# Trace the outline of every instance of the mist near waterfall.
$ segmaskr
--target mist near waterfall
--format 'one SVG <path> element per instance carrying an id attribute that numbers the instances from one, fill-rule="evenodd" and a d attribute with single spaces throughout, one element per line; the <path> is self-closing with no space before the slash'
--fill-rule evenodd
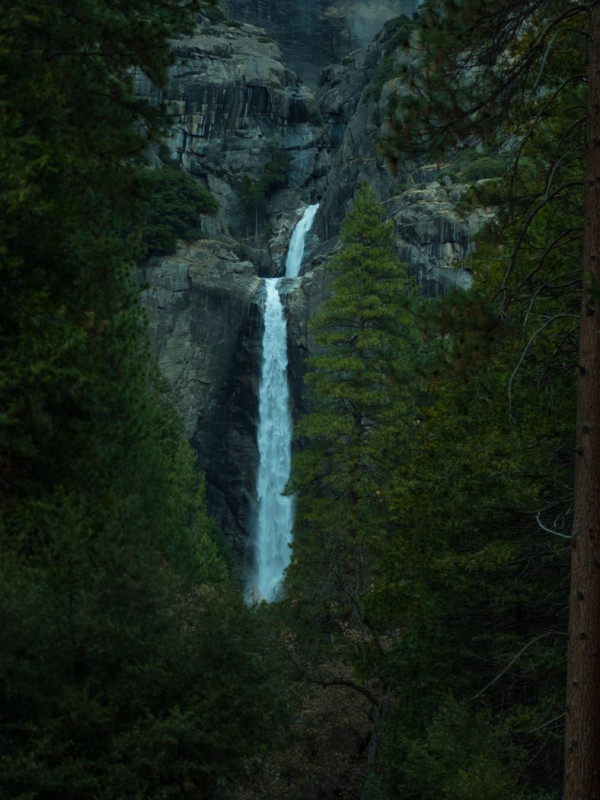
<path id="1" fill-rule="evenodd" d="M 352 9 L 347 21 L 348 26 L 353 36 L 361 47 L 367 47 L 379 31 L 389 19 L 402 14 L 411 17 L 420 5 L 420 0 L 380 0 L 376 4 L 370 0 L 363 0 L 352 4 Z"/>

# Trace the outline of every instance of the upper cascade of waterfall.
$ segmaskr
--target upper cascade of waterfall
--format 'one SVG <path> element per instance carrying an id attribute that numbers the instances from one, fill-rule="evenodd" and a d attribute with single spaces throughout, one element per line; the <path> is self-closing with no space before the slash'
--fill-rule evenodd
<path id="1" fill-rule="evenodd" d="M 290 242 L 286 262 L 285 276 L 292 278 L 298 277 L 302 264 L 306 236 L 312 225 L 317 211 L 319 207 L 318 203 L 307 206 L 303 215 L 295 227 Z"/>

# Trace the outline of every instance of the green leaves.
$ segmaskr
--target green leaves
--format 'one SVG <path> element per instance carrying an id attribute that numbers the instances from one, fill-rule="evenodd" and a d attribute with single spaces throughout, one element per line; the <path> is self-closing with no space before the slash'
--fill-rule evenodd
<path id="1" fill-rule="evenodd" d="M 321 626 L 321 644 L 370 688 L 393 695 L 395 708 L 385 725 L 377 798 L 560 797 L 567 587 L 568 533 L 572 517 L 574 398 L 574 367 L 578 362 L 576 327 L 579 314 L 585 100 L 585 4 L 456 1 L 423 4 L 410 39 L 414 59 L 407 65 L 404 52 L 387 52 L 381 78 L 398 64 L 406 66 L 403 93 L 389 106 L 389 159 L 403 165 L 410 156 L 454 157 L 443 167 L 455 180 L 473 184 L 464 206 L 494 207 L 495 218 L 468 257 L 476 287 L 417 307 L 388 249 L 391 235 L 364 191 L 344 225 L 341 248 L 330 262 L 332 295 L 315 318 L 314 334 L 320 349 L 308 362 L 309 413 L 297 426 L 305 449 L 296 457 L 292 488 L 298 489 L 298 519 L 288 591 Z"/>
<path id="2" fill-rule="evenodd" d="M 285 697 L 274 680 L 276 669 L 265 650 L 260 620 L 243 604 L 205 507 L 202 482 L 150 359 L 138 293 L 129 275 L 145 233 L 151 247 L 165 247 L 197 227 L 198 213 L 213 213 L 216 201 L 202 187 L 169 167 L 155 173 L 146 169 L 144 154 L 166 122 L 159 107 L 134 93 L 136 71 L 161 84 L 170 61 L 170 38 L 188 29 L 200 4 L 186 0 L 157 0 L 9 3 L 0 18 L 0 194 L 4 202 L 0 230 L 0 548 L 0 795 L 32 800 L 215 798 L 264 748 L 284 716 Z"/>
<path id="3" fill-rule="evenodd" d="M 517 755 L 501 739 L 484 714 L 472 715 L 466 706 L 450 696 L 441 700 L 440 706 L 424 741 L 407 740 L 403 744 L 403 752 L 394 756 L 397 772 L 395 789 L 399 796 L 410 798 L 461 800 L 495 798 L 506 800 L 520 796 L 516 779 L 520 766 Z"/>
<path id="4" fill-rule="evenodd" d="M 368 186 L 360 188 L 342 229 L 342 247 L 327 264 L 332 274 L 329 296 L 311 323 L 319 352 L 309 359 L 306 379 L 310 412 L 298 422 L 297 433 L 303 446 L 294 463 L 291 488 L 298 493 L 294 555 L 290 572 L 290 593 L 310 598 L 311 603 L 339 603 L 341 609 L 354 599 L 360 603 L 378 567 L 377 555 L 385 538 L 386 522 L 383 514 L 382 491 L 387 479 L 392 450 L 405 446 L 406 436 L 397 434 L 407 415 L 414 416 L 414 394 L 410 370 L 414 344 L 410 330 L 402 324 L 405 312 L 412 301 L 410 285 L 400 268 L 393 250 L 393 228 L 384 221 L 383 209 Z"/>
<path id="5" fill-rule="evenodd" d="M 202 236 L 202 224 L 201 219 L 203 214 L 214 215 L 218 209 L 218 204 L 211 192 L 182 170 L 168 164 L 159 170 L 145 170 L 140 174 L 143 190 L 147 198 L 142 243 L 148 254 L 167 254 L 175 251 L 177 239 L 191 240 Z"/>
<path id="6" fill-rule="evenodd" d="M 259 178 L 255 179 L 247 174 L 243 175 L 239 189 L 240 198 L 242 205 L 248 212 L 253 211 L 254 215 L 254 235 L 258 237 L 259 223 L 259 212 L 267 199 L 276 191 L 287 187 L 292 159 L 291 155 L 285 150 L 280 142 L 273 140 L 268 142 L 265 156 L 267 160 Z"/>

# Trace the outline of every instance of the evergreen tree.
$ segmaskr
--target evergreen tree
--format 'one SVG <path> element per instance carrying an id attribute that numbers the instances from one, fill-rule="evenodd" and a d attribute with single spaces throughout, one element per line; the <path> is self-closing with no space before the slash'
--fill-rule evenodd
<path id="1" fill-rule="evenodd" d="M 310 359 L 306 383 L 309 390 L 310 412 L 301 419 L 296 430 L 304 446 L 294 461 L 292 487 L 298 494 L 294 554 L 290 575 L 291 590 L 336 606 L 335 614 L 360 607 L 373 577 L 378 549 L 385 536 L 383 492 L 390 463 L 408 448 L 407 433 L 416 414 L 411 366 L 413 344 L 408 311 L 412 290 L 394 252 L 393 224 L 384 221 L 383 210 L 370 187 L 362 186 L 342 227 L 341 248 L 327 264 L 332 275 L 330 294 L 311 323 L 319 353 Z"/>
<path id="2" fill-rule="evenodd" d="M 508 127 L 518 145 L 517 158 L 540 128 L 551 131 L 554 153 L 546 171 L 543 190 L 524 214 L 502 289 L 510 297 L 513 271 L 532 222 L 550 206 L 560 218 L 564 203 L 578 197 L 582 210 L 578 225 L 582 269 L 579 337 L 577 397 L 575 495 L 572 534 L 570 625 L 567 689 L 565 797 L 596 797 L 599 779 L 600 724 L 591 699 L 600 693 L 600 666 L 596 654 L 600 641 L 600 627 L 596 610 L 600 602 L 600 581 L 597 576 L 600 481 L 600 408 L 597 381 L 600 369 L 597 293 L 599 253 L 598 200 L 599 147 L 598 68 L 600 9 L 597 3 L 495 2 L 467 2 L 427 3 L 421 18 L 419 41 L 429 66 L 415 82 L 416 93 L 397 104 L 393 122 L 405 142 L 409 130 L 435 147 L 502 136 Z M 544 275 L 548 257 L 567 243 L 573 252 L 574 231 L 567 224 L 540 249 L 525 286 L 530 288 L 532 278 Z M 561 106 L 569 111 L 561 118 L 556 112 Z M 561 314 L 570 313 L 570 296 Z M 528 295 L 531 307 L 538 298 L 535 293 Z M 566 163 L 570 179 L 562 180 Z"/>
<path id="3" fill-rule="evenodd" d="M 214 215 L 218 209 L 218 204 L 213 194 L 177 165 L 172 163 L 167 163 L 157 170 L 144 169 L 140 176 L 147 194 L 146 211 L 142 234 L 142 245 L 150 255 L 175 253 L 178 238 L 191 241 L 202 236 L 201 217 L 204 214 Z"/>
<path id="4" fill-rule="evenodd" d="M 528 359 L 514 375 L 514 366 L 529 338 L 514 322 L 495 315 L 493 307 L 477 290 L 446 298 L 436 315 L 445 337 L 436 340 L 440 351 L 428 381 L 427 406 L 423 409 L 410 463 L 393 475 L 389 503 L 392 530 L 383 562 L 384 577 L 375 588 L 368 610 L 381 629 L 385 624 L 390 635 L 384 668 L 394 688 L 398 711 L 390 717 L 384 748 L 384 772 L 391 796 L 496 795 L 499 776 L 514 796 L 540 793 L 556 796 L 560 782 L 566 604 L 565 589 L 566 546 L 564 520 L 570 506 L 568 449 L 573 412 L 569 372 L 548 366 L 548 341 L 536 337 Z M 445 762 L 444 740 L 451 741 L 453 772 L 445 768 L 416 776 L 417 766 L 438 757 Z M 477 758 L 487 765 L 475 767 L 473 745 L 463 733 L 470 728 L 483 746 Z M 466 728 L 460 733 L 451 720 L 457 703 Z M 550 515 L 558 536 L 540 527 L 537 517 L 549 524 Z M 496 292 L 481 276 L 486 291 Z"/>
<path id="5" fill-rule="evenodd" d="M 259 214 L 264 212 L 264 206 L 269 197 L 276 191 L 287 187 L 292 157 L 278 141 L 273 140 L 267 144 L 267 156 L 268 160 L 263 169 L 259 178 L 255 181 L 247 174 L 243 175 L 240 186 L 239 193 L 242 205 L 247 212 L 252 213 L 254 220 L 254 237 L 258 238 L 259 228 Z"/>
<path id="6" fill-rule="evenodd" d="M 129 273 L 140 250 L 145 209 L 144 154 L 165 124 L 161 109 L 135 92 L 134 80 L 142 76 L 163 87 L 171 59 L 169 39 L 190 28 L 201 4 L 191 0 L 133 0 L 125 5 L 111 0 L 9 2 L 0 18 L 0 191 L 4 208 L 0 223 L 0 654 L 0 795 L 21 800 L 218 797 L 255 763 L 283 714 L 285 700 L 273 680 L 278 671 L 264 641 L 266 634 L 257 615 L 243 605 L 236 582 L 229 576 L 204 505 L 201 481 L 149 357 L 139 299 Z"/>

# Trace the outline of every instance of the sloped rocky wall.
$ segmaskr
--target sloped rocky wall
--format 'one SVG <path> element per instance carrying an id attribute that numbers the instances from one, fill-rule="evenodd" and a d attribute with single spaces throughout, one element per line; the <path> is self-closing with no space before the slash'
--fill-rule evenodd
<path id="1" fill-rule="evenodd" d="M 262 330 L 260 302 L 261 283 L 250 262 L 240 261 L 230 247 L 221 242 L 206 240 L 181 248 L 175 255 L 148 263 L 138 277 L 147 287 L 144 294 L 153 351 L 161 370 L 171 387 L 173 399 L 182 417 L 184 433 L 198 455 L 198 467 L 206 473 L 209 510 L 221 529 L 225 531 L 240 564 L 248 558 L 248 532 L 254 509 L 254 481 L 257 459 L 255 436 L 257 421 L 258 376 Z"/>

